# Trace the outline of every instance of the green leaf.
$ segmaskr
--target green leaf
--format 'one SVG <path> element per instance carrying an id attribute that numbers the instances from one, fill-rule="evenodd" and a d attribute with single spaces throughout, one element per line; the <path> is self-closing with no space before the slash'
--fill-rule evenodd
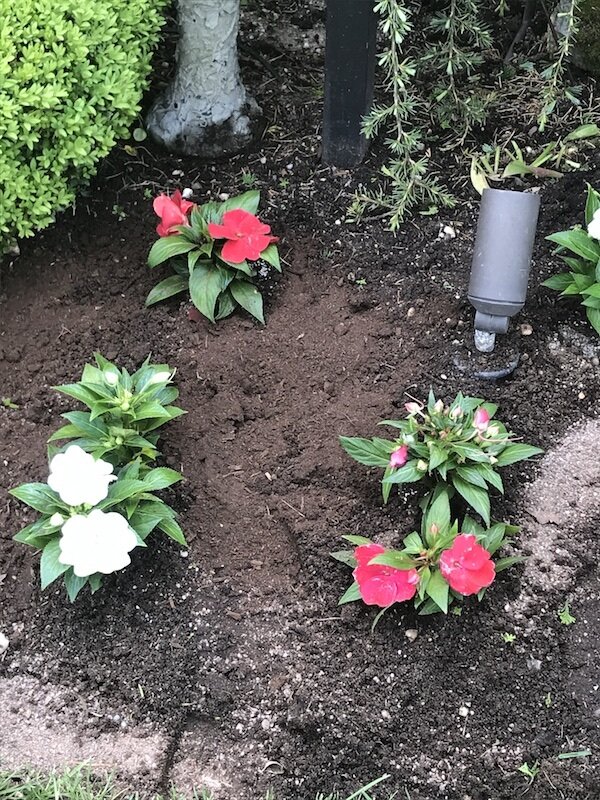
<path id="1" fill-rule="evenodd" d="M 393 473 L 383 480 L 383 483 L 392 483 L 390 484 L 417 482 L 425 477 L 426 473 L 417 468 L 418 460 L 411 460 L 403 467 L 394 471 Z"/>
<path id="2" fill-rule="evenodd" d="M 32 483 L 28 484 L 24 484 L 8 491 L 10 494 L 28 505 L 35 510 L 47 515 L 51 515 L 57 508 L 63 506 L 58 495 L 50 489 L 48 485 L 44 483 Z"/>
<path id="3" fill-rule="evenodd" d="M 588 183 L 588 189 L 585 210 L 585 222 L 588 226 L 592 220 L 594 215 L 599 208 L 600 210 L 600 194 Z"/>
<path id="4" fill-rule="evenodd" d="M 75 425 L 69 424 L 63 426 L 56 431 L 49 437 L 48 442 L 51 442 L 62 439 L 77 437 L 81 434 L 81 430 Z"/>
<path id="5" fill-rule="evenodd" d="M 179 275 L 172 275 L 157 284 L 149 293 L 145 301 L 145 305 L 149 306 L 166 299 L 188 289 L 188 279 Z"/>
<path id="6" fill-rule="evenodd" d="M 215 320 L 223 319 L 231 315 L 236 309 L 237 305 L 233 299 L 228 287 L 228 289 L 221 293 L 218 299 L 217 307 L 217 311 L 215 315 Z"/>
<path id="7" fill-rule="evenodd" d="M 67 594 L 71 603 L 73 603 L 81 590 L 88 582 L 89 578 L 87 577 L 77 577 L 71 569 L 69 572 L 64 575 L 64 581 Z"/>
<path id="8" fill-rule="evenodd" d="M 281 272 L 281 268 L 278 250 L 275 244 L 271 244 L 261 253 L 260 258 L 272 266 L 278 271 Z"/>
<path id="9" fill-rule="evenodd" d="M 158 524 L 158 528 L 164 532 L 168 536 L 177 543 L 183 546 L 187 545 L 185 537 L 178 523 L 171 517 L 165 517 Z"/>
<path id="10" fill-rule="evenodd" d="M 425 548 L 423 542 L 421 538 L 417 532 L 412 532 L 405 537 L 403 541 L 404 549 L 409 554 L 417 555 L 422 552 Z"/>
<path id="11" fill-rule="evenodd" d="M 260 201 L 260 192 L 257 190 L 250 190 L 238 196 L 230 198 L 221 204 L 222 213 L 232 210 L 238 209 L 242 209 L 256 216 Z"/>
<path id="12" fill-rule="evenodd" d="M 442 448 L 436 445 L 432 445 L 430 449 L 429 466 L 429 470 L 430 472 L 445 462 L 448 458 L 448 452 Z"/>
<path id="13" fill-rule="evenodd" d="M 382 496 L 384 504 L 388 503 L 392 488 L 392 484 L 384 482 L 386 478 L 393 473 L 393 468 L 388 465 L 385 470 L 381 484 L 382 488 Z"/>
<path id="14" fill-rule="evenodd" d="M 497 461 L 496 466 L 501 467 L 505 466 L 527 459 L 544 452 L 541 448 L 525 444 L 515 443 L 507 446 L 497 457 Z"/>
<path id="15" fill-rule="evenodd" d="M 341 551 L 337 551 L 330 553 L 330 556 L 336 560 L 354 569 L 357 564 L 353 551 L 347 550 L 343 550 Z"/>
<path id="16" fill-rule="evenodd" d="M 526 559 L 520 556 L 511 556 L 500 559 L 495 563 L 495 567 L 496 573 L 500 572 L 516 564 L 524 562 Z"/>
<path id="17" fill-rule="evenodd" d="M 541 285 L 554 290 L 562 292 L 574 282 L 570 273 L 560 273 L 542 282 Z"/>
<path id="18" fill-rule="evenodd" d="M 409 420 L 397 420 L 387 419 L 379 422 L 378 425 L 384 425 L 399 429 L 404 432 L 408 431 L 410 423 Z"/>
<path id="19" fill-rule="evenodd" d="M 388 566 L 400 570 L 409 570 L 415 568 L 415 561 L 401 551 L 390 551 L 392 550 L 380 554 L 371 559 L 370 564 L 378 564 Z"/>
<path id="20" fill-rule="evenodd" d="M 233 297 L 239 305 L 264 325 L 263 306 L 263 300 L 261 294 L 254 285 L 236 278 L 231 283 L 229 288 Z"/>
<path id="21" fill-rule="evenodd" d="M 162 420 L 164 423 L 170 420 L 171 416 L 168 410 L 164 408 L 163 404 L 157 401 L 150 400 L 134 407 L 135 420 Z"/>
<path id="22" fill-rule="evenodd" d="M 596 264 L 600 256 L 600 244 L 581 229 L 571 229 L 573 230 L 558 232 L 545 238 L 567 249 L 583 258 Z"/>
<path id="23" fill-rule="evenodd" d="M 440 607 L 433 599 L 429 598 L 425 603 L 419 607 L 418 614 L 421 615 L 428 615 L 441 612 L 442 610 Z"/>
<path id="24" fill-rule="evenodd" d="M 456 455 L 463 459 L 472 461 L 489 463 L 489 456 L 483 449 L 471 444 L 456 444 L 452 443 L 452 448 Z"/>
<path id="25" fill-rule="evenodd" d="M 600 308 L 600 296 L 596 297 L 592 296 L 587 296 L 580 304 L 587 308 L 598 309 Z"/>
<path id="26" fill-rule="evenodd" d="M 184 254 L 195 248 L 197 245 L 176 234 L 158 239 L 153 245 L 148 256 L 148 264 L 150 268 L 154 268 L 165 261 L 178 255 Z"/>
<path id="27" fill-rule="evenodd" d="M 168 487 L 177 482 L 182 480 L 182 475 L 178 472 L 172 469 L 166 468 L 157 468 L 149 471 L 142 479 L 147 491 L 157 491 Z"/>
<path id="28" fill-rule="evenodd" d="M 426 588 L 426 593 L 437 605 L 443 613 L 447 613 L 449 597 L 449 586 L 439 570 L 437 570 L 432 573 Z"/>
<path id="29" fill-rule="evenodd" d="M 479 543 L 492 555 L 501 547 L 505 540 L 507 533 L 506 525 L 502 523 L 496 523 L 479 538 Z"/>
<path id="30" fill-rule="evenodd" d="M 472 508 L 478 512 L 488 526 L 490 523 L 490 503 L 487 491 L 479 487 L 474 486 L 464 480 L 459 475 L 454 475 L 452 479 L 454 486 L 459 493 Z"/>
<path id="31" fill-rule="evenodd" d="M 357 462 L 367 466 L 389 467 L 389 455 L 387 451 L 384 451 L 378 440 L 371 440 L 364 438 L 339 436 L 339 441 L 344 450 Z"/>
<path id="32" fill-rule="evenodd" d="M 366 537 L 353 535 L 345 535 L 341 537 L 347 541 L 357 546 L 366 545 L 372 544 L 372 541 Z"/>
<path id="33" fill-rule="evenodd" d="M 113 506 L 137 494 L 142 494 L 148 490 L 147 485 L 141 480 L 120 479 L 110 485 L 108 495 L 106 498 L 96 505 L 97 508 L 102 510 Z"/>
<path id="34" fill-rule="evenodd" d="M 597 333 L 600 334 L 600 310 L 591 308 L 587 308 L 586 313 L 588 320 Z"/>
<path id="35" fill-rule="evenodd" d="M 497 489 L 500 493 L 504 494 L 504 488 L 501 476 L 495 471 L 491 465 L 482 463 L 477 466 L 478 471 L 490 485 Z"/>
<path id="36" fill-rule="evenodd" d="M 456 472 L 459 476 L 469 483 L 487 490 L 487 485 L 486 481 L 478 468 L 480 465 L 474 466 L 465 465 L 457 467 Z"/>
<path id="37" fill-rule="evenodd" d="M 345 603 L 354 602 L 362 599 L 359 588 L 358 583 L 354 582 L 346 591 L 342 596 L 338 602 L 338 605 L 347 604 Z"/>
<path id="38" fill-rule="evenodd" d="M 189 288 L 192 301 L 197 309 L 213 323 L 215 320 L 215 307 L 218 297 L 225 288 L 222 271 L 219 267 L 212 265 L 208 266 L 204 262 L 196 265 L 189 279 Z"/>
<path id="39" fill-rule="evenodd" d="M 92 422 L 90 419 L 90 412 L 75 411 L 62 414 L 63 418 L 67 419 L 71 423 L 79 428 L 81 433 L 92 439 L 105 439 L 108 433 L 108 428 L 99 418 Z"/>
<path id="40" fill-rule="evenodd" d="M 52 387 L 57 391 L 73 398 L 81 402 L 85 405 L 91 408 L 99 399 L 97 395 L 79 383 L 74 383 Z"/>
<path id="41" fill-rule="evenodd" d="M 430 545 L 434 542 L 429 542 L 428 535 L 431 531 L 433 525 L 437 526 L 438 530 L 443 530 L 450 526 L 451 514 L 448 489 L 445 487 L 439 491 L 436 489 L 433 500 L 428 507 L 423 519 L 423 532 L 427 539 Z"/>
<path id="42" fill-rule="evenodd" d="M 42 551 L 40 562 L 40 577 L 42 591 L 60 576 L 70 569 L 70 565 L 65 565 L 59 562 L 60 551 L 59 540 L 59 536 L 47 543 Z"/>

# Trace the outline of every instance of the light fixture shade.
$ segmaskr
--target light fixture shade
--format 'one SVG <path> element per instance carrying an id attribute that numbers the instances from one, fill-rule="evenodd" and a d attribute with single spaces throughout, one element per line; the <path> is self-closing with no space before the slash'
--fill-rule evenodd
<path id="1" fill-rule="evenodd" d="M 509 319 L 521 310 L 525 302 L 532 254 L 540 205 L 539 194 L 493 189 L 485 189 L 482 196 L 468 294 L 468 299 L 476 310 L 475 329 L 503 334 L 507 331 Z"/>

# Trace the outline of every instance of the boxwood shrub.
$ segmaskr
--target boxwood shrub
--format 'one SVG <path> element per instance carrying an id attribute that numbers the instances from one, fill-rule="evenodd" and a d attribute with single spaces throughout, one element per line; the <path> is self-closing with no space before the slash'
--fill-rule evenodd
<path id="1" fill-rule="evenodd" d="M 72 203 L 79 182 L 91 176 L 98 161 L 110 151 L 117 139 L 124 137 L 136 116 L 149 68 L 152 49 L 158 39 L 165 0 L 0 0 L 0 254 L 14 238 L 28 236 L 51 223 L 56 212 Z"/>

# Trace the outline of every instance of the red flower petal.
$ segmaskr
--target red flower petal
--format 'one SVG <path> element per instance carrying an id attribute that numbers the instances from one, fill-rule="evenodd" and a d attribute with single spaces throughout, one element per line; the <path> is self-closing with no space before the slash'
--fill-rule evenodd
<path id="1" fill-rule="evenodd" d="M 221 255 L 224 260 L 231 263 L 236 264 L 242 263 L 247 257 L 247 247 L 244 239 L 228 239 L 224 244 L 221 251 Z"/>

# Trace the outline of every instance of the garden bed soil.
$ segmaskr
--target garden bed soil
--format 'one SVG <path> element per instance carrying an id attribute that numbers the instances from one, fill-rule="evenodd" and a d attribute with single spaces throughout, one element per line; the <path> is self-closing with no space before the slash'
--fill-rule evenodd
<path id="1" fill-rule="evenodd" d="M 504 382 L 483 382 L 455 368 L 454 357 L 470 344 L 473 314 L 465 299 L 477 211 L 476 195 L 463 187 L 458 207 L 437 217 L 414 217 L 394 238 L 380 219 L 353 226 L 343 221 L 353 186 L 371 174 L 377 155 L 353 175 L 320 164 L 318 139 L 318 56 L 292 80 L 275 57 L 268 63 L 281 76 L 255 88 L 261 99 L 282 93 L 263 138 L 253 151 L 216 166 L 167 156 L 144 145 L 115 151 L 73 212 L 62 214 L 53 228 L 22 244 L 22 255 L 3 275 L 0 333 L 1 394 L 19 407 L 0 409 L 0 629 L 11 642 L 0 663 L 3 728 L 0 738 L 0 766 L 50 766 L 88 758 L 98 767 L 114 769 L 124 785 L 147 794 L 170 786 L 210 788 L 217 800 L 256 800 L 272 787 L 278 800 L 311 799 L 319 790 L 347 792 L 386 772 L 385 791 L 416 800 L 503 800 L 525 791 L 532 800 L 592 800 L 600 792 L 598 671 L 599 621 L 596 471 L 582 473 L 582 462 L 595 459 L 600 435 L 590 421 L 598 409 L 599 346 L 577 306 L 563 305 L 539 283 L 558 269 L 544 235 L 580 221 L 587 179 L 598 186 L 599 167 L 541 186 L 542 209 L 527 307 L 512 326 L 511 343 L 522 353 L 516 372 Z M 506 469 L 506 497 L 494 501 L 498 516 L 524 526 L 515 549 L 532 555 L 529 564 L 504 572 L 480 604 L 469 601 L 460 616 L 420 618 L 402 606 L 387 613 L 371 633 L 372 610 L 358 604 L 338 608 L 337 600 L 350 581 L 349 570 L 328 557 L 344 533 L 363 534 L 386 543 L 397 542 L 415 525 L 414 499 L 397 495 L 383 508 L 377 474 L 351 461 L 337 443 L 338 434 L 373 436 L 378 420 L 400 414 L 407 395 L 424 398 L 430 387 L 447 400 L 460 390 L 500 403 L 500 416 L 522 439 L 550 450 L 543 466 L 527 462 Z M 94 351 L 133 369 L 148 355 L 173 366 L 186 415 L 169 426 L 162 437 L 165 463 L 183 472 L 186 482 L 170 494 L 190 544 L 186 550 L 156 535 L 127 570 L 106 580 L 101 592 L 69 604 L 60 586 L 39 592 L 36 555 L 10 538 L 32 515 L 6 492 L 9 487 L 46 476 L 45 442 L 71 404 L 51 387 L 76 380 Z M 240 191 L 243 173 L 263 190 L 262 215 L 282 238 L 284 277 L 268 295 L 265 328 L 239 314 L 214 326 L 189 319 L 189 302 L 177 299 L 146 310 L 142 300 L 159 277 L 144 264 L 156 221 L 145 193 L 193 185 L 196 198 Z M 562 626 L 556 612 L 568 598 L 577 622 Z M 519 769 L 525 762 L 541 767 L 530 787 Z M 577 510 L 568 520 L 544 517 L 563 506 Z M 558 760 L 558 754 L 590 749 L 593 755 Z M 303 51 L 284 62 L 290 77 Z M 556 471 L 554 453 L 569 456 Z"/>

